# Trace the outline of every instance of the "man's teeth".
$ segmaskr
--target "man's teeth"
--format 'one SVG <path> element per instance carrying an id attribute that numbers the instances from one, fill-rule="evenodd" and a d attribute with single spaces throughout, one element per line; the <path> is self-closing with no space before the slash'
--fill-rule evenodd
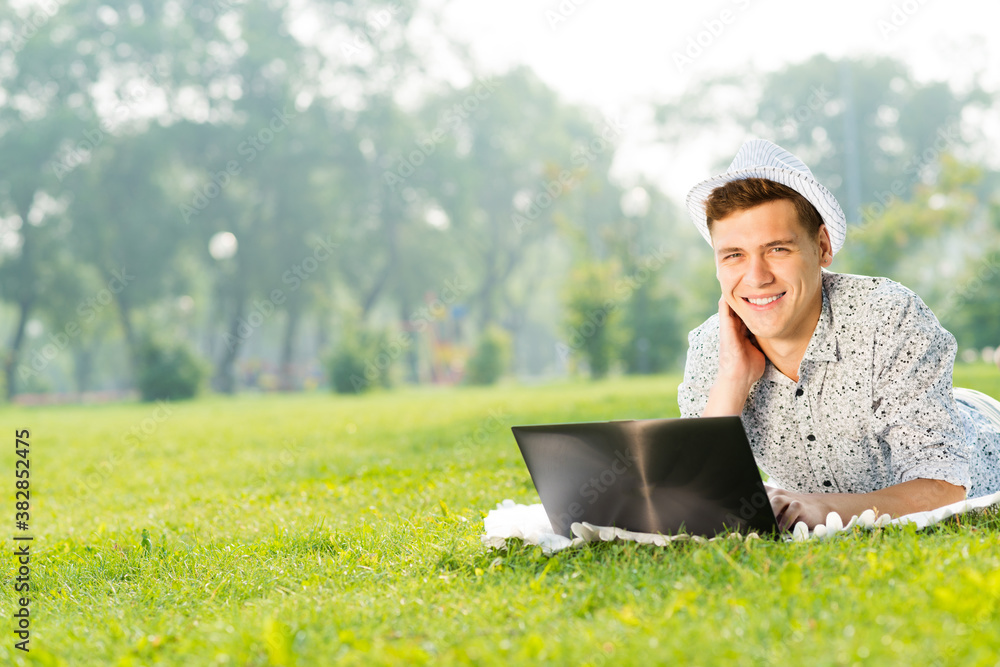
<path id="1" fill-rule="evenodd" d="M 766 298 L 757 299 L 751 298 L 746 298 L 749 302 L 755 305 L 765 305 L 771 303 L 779 298 L 784 294 L 780 294 L 775 296 Z"/>

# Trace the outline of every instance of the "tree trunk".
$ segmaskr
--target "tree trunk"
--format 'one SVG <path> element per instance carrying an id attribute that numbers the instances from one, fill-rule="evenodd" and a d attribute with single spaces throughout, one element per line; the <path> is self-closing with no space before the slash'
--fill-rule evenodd
<path id="1" fill-rule="evenodd" d="M 412 326 L 409 318 L 412 313 L 408 298 L 403 298 L 400 305 L 400 314 L 401 322 L 405 332 L 409 334 L 411 342 L 406 348 L 405 352 L 407 373 L 407 382 L 414 384 L 420 384 L 419 369 L 418 340 L 417 333 L 411 330 Z"/>
<path id="2" fill-rule="evenodd" d="M 479 319 L 479 328 L 480 332 L 484 331 L 495 321 L 496 317 L 494 307 L 494 296 L 497 282 L 495 272 L 491 265 L 487 265 L 486 272 L 479 293 L 477 300 L 481 307 Z"/>
<path id="3" fill-rule="evenodd" d="M 93 368 L 94 351 L 93 347 L 81 346 L 75 350 L 73 354 L 74 362 L 74 380 L 77 392 L 80 396 L 89 389 Z"/>
<path id="4" fill-rule="evenodd" d="M 504 289 L 508 280 L 519 262 L 517 250 L 511 250 L 502 258 L 499 250 L 491 253 L 486 262 L 487 270 L 479 294 L 478 300 L 482 305 L 483 309 L 480 314 L 480 332 L 484 331 L 492 324 L 498 322 L 498 315 L 496 310 L 498 297 L 506 302 L 507 298 Z M 504 259 L 504 266 L 498 270 L 500 260 Z"/>
<path id="5" fill-rule="evenodd" d="M 138 343 L 132 322 L 131 313 L 131 306 L 125 295 L 125 290 L 122 290 L 117 296 L 119 320 L 126 343 L 128 358 L 128 367 L 130 375 L 129 384 L 135 388 L 139 376 L 138 361 Z"/>
<path id="6" fill-rule="evenodd" d="M 35 249 L 34 228 L 28 224 L 22 226 L 22 244 L 20 257 L 16 261 L 19 278 L 23 281 L 17 291 L 16 302 L 19 310 L 18 321 L 5 363 L 5 386 L 4 390 L 8 403 L 17 394 L 17 378 L 15 374 L 19 365 L 21 348 L 24 341 L 26 326 L 38 294 L 38 268 L 35 264 Z M 34 192 L 16 205 L 22 221 L 27 221 Z"/>
<path id="7" fill-rule="evenodd" d="M 23 344 L 26 326 L 34 300 L 33 298 L 18 302 L 19 314 L 18 321 L 5 364 L 5 393 L 7 402 L 11 401 L 16 394 L 16 371 L 19 364 L 20 354 L 20 349 Z"/>
<path id="8" fill-rule="evenodd" d="M 279 379 L 279 388 L 283 391 L 292 391 L 296 389 L 293 368 L 295 345 L 295 341 L 301 318 L 301 304 L 296 300 L 290 300 L 286 312 L 287 317 L 284 331 L 280 362 Z"/>
<path id="9" fill-rule="evenodd" d="M 321 307 L 317 313 L 317 324 L 315 341 L 317 358 L 324 358 L 328 351 L 330 341 L 329 324 L 329 313 L 326 307 Z"/>
<path id="10" fill-rule="evenodd" d="M 395 226 L 391 225 L 386 234 L 388 241 L 388 247 L 389 255 L 382 270 L 377 278 L 375 283 L 364 298 L 362 305 L 362 321 L 366 320 L 378 297 L 387 283 L 389 278 L 397 263 L 397 248 L 396 241 Z"/>
<path id="11" fill-rule="evenodd" d="M 398 260 L 397 225 L 397 207 L 390 196 L 383 201 L 383 227 L 388 255 L 383 269 L 362 302 L 362 323 L 366 320 L 378 297 L 387 283 L 392 273 L 397 267 Z"/>
<path id="12" fill-rule="evenodd" d="M 235 309 L 229 324 L 223 354 L 219 361 L 212 383 L 214 388 L 221 393 L 230 394 L 235 393 L 236 385 L 234 370 L 235 361 L 238 357 L 243 340 L 239 330 L 245 314 L 246 299 L 243 289 L 239 289 L 235 298 Z"/>
<path id="13" fill-rule="evenodd" d="M 490 243 L 486 249 L 483 258 L 483 263 L 485 270 L 482 284 L 479 290 L 477 301 L 481 307 L 479 322 L 479 328 L 480 332 L 484 331 L 497 320 L 496 305 L 496 294 L 506 276 L 510 271 L 510 267 L 501 275 L 500 265 L 502 251 L 500 229 L 500 221 L 491 218 L 490 225 Z"/>

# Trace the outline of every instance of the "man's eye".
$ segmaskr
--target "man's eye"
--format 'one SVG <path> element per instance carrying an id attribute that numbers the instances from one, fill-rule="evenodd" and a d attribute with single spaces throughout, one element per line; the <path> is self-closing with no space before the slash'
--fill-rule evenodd
<path id="1" fill-rule="evenodd" d="M 783 247 L 774 247 L 773 249 L 772 247 L 772 251 L 777 252 L 787 252 L 788 249 Z"/>
<path id="2" fill-rule="evenodd" d="M 733 253 L 725 256 L 724 259 L 728 259 L 735 258 L 740 256 L 740 253 Z"/>

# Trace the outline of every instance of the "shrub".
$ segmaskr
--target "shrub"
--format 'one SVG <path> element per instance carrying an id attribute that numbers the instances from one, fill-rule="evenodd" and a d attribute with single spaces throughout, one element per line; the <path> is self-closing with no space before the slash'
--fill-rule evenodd
<path id="1" fill-rule="evenodd" d="M 565 300 L 568 345 L 559 349 L 575 358 L 584 360 L 589 368 L 591 378 L 598 379 L 608 375 L 621 335 L 618 309 L 618 298 L 613 289 L 620 272 L 615 262 L 586 261 L 573 268 L 569 277 Z"/>
<path id="2" fill-rule="evenodd" d="M 196 354 L 188 344 L 182 341 L 169 341 L 153 336 L 145 336 L 137 348 L 136 368 L 137 372 L 136 382 L 143 401 L 188 399 L 196 395 L 200 390 L 209 372 L 208 364 Z"/>
<path id="3" fill-rule="evenodd" d="M 368 382 L 358 382 L 355 378 L 363 378 L 365 365 L 364 354 L 354 345 L 344 345 L 337 349 L 328 361 L 328 372 L 331 385 L 334 391 L 338 393 L 359 393 L 368 388 Z"/>
<path id="4" fill-rule="evenodd" d="M 627 341 L 620 351 L 627 372 L 631 374 L 661 373 L 676 368 L 681 361 L 686 350 L 686 343 L 677 314 L 680 300 L 674 295 L 656 286 L 651 279 L 634 292 L 624 309 L 623 328 Z"/>
<path id="5" fill-rule="evenodd" d="M 376 385 L 388 388 L 392 385 L 392 368 L 394 360 L 386 332 L 358 331 L 347 331 L 341 344 L 328 359 L 327 369 L 332 389 L 338 393 L 361 393 Z"/>
<path id="6" fill-rule="evenodd" d="M 470 384 L 479 385 L 487 385 L 494 384 L 503 374 L 509 362 L 511 345 L 510 338 L 506 331 L 496 326 L 491 326 L 484 331 L 479 340 L 475 351 L 466 366 L 465 380 Z"/>

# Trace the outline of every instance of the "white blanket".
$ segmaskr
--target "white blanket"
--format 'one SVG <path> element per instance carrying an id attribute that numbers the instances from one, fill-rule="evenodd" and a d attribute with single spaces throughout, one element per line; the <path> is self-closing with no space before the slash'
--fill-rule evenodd
<path id="1" fill-rule="evenodd" d="M 589 542 L 622 540 L 664 546 L 673 541 L 691 540 L 700 542 L 707 541 L 705 537 L 685 535 L 667 535 L 631 532 L 619 528 L 595 526 L 585 522 L 572 523 L 572 539 L 555 533 L 541 504 L 525 505 L 517 504 L 508 499 L 489 512 L 484 521 L 485 533 L 481 538 L 486 547 L 505 548 L 509 538 L 519 538 L 526 543 L 539 546 L 548 554 Z M 786 541 L 800 541 L 826 538 L 858 526 L 868 529 L 892 525 L 914 524 L 921 529 L 955 515 L 1000 504 L 1000 492 L 989 495 L 961 501 L 933 510 L 911 514 L 892 519 L 887 515 L 876 516 L 873 510 L 867 510 L 859 516 L 855 516 L 845 525 L 838 514 L 830 513 L 825 524 L 818 525 L 812 532 L 801 522 L 797 524 L 791 534 L 784 537 Z M 755 533 L 750 533 L 747 538 L 757 537 Z"/>

